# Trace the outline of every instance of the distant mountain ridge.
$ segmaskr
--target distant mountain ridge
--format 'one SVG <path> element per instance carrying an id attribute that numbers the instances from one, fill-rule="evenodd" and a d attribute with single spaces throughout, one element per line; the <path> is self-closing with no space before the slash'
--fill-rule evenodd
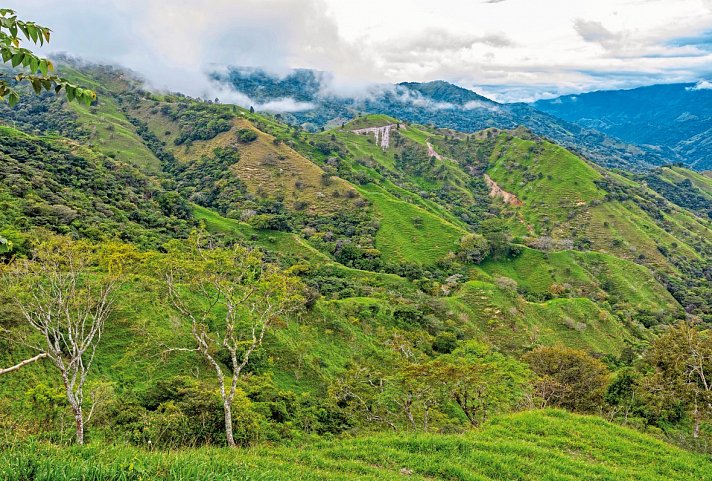
<path id="1" fill-rule="evenodd" d="M 683 163 L 697 170 L 712 169 L 712 83 L 700 82 L 696 84 L 687 83 L 655 85 L 626 90 L 599 91 L 575 95 L 568 95 L 548 100 L 541 100 L 534 103 L 534 107 L 569 122 L 575 123 L 584 128 L 592 128 L 630 143 L 655 149 L 669 159 Z"/>
<path id="2" fill-rule="evenodd" d="M 441 80 L 423 83 L 407 82 L 394 85 L 373 85 L 364 96 L 339 96 L 329 89 L 329 73 L 303 69 L 294 70 L 282 76 L 259 69 L 234 67 L 223 73 L 214 73 L 211 78 L 261 103 L 287 98 L 312 104 L 311 108 L 282 114 L 284 119 L 314 132 L 325 126 L 341 123 L 359 113 L 381 113 L 411 122 L 468 132 L 473 132 L 489 128 L 512 129 L 521 125 L 603 166 L 638 170 L 668 163 L 672 160 L 653 149 L 629 144 L 592 128 L 563 120 L 524 103 L 504 104 L 496 102 L 472 91 Z"/>

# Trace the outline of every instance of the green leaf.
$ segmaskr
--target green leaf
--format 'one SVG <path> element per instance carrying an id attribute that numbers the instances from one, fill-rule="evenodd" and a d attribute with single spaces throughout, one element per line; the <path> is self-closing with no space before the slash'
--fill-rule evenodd
<path id="1" fill-rule="evenodd" d="M 12 67 L 15 67 L 22 63 L 22 62 L 24 58 L 24 54 L 20 53 L 16 53 L 18 54 L 13 55 L 11 63 Z"/>
<path id="2" fill-rule="evenodd" d="M 31 40 L 31 36 L 29 32 L 29 30 L 27 26 L 21 23 L 19 23 L 18 26 L 19 28 L 28 40 Z"/>
<path id="3" fill-rule="evenodd" d="M 10 107 L 14 107 L 19 101 L 19 95 L 15 92 L 9 93 L 8 100 Z"/>
<path id="4" fill-rule="evenodd" d="M 47 61 L 46 59 L 42 59 L 39 63 L 39 69 L 43 76 L 47 76 L 48 72 L 48 66 Z"/>

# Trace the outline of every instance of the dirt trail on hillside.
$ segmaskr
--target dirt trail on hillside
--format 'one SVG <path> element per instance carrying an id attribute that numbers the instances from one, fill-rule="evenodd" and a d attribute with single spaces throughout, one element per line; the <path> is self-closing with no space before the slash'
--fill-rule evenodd
<path id="1" fill-rule="evenodd" d="M 438 160 L 442 160 L 442 158 L 434 149 L 430 142 L 426 142 L 428 149 L 428 156 L 430 157 L 434 157 Z"/>
<path id="2" fill-rule="evenodd" d="M 517 206 L 523 205 L 523 202 L 516 197 L 517 196 L 504 190 L 493 180 L 486 174 L 484 174 L 484 179 L 487 185 L 490 189 L 490 197 L 498 197 L 502 198 L 504 202 L 510 205 Z"/>

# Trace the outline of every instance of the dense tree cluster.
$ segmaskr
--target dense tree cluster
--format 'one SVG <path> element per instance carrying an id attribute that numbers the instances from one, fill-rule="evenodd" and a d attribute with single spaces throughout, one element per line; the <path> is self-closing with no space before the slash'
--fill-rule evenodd
<path id="1" fill-rule="evenodd" d="M 213 105 L 205 103 L 183 101 L 175 103 L 171 105 L 165 105 L 161 112 L 179 125 L 180 131 L 174 142 L 176 146 L 198 140 L 208 140 L 213 138 L 220 133 L 228 131 L 232 126 L 232 121 L 233 115 L 224 109 L 217 108 Z"/>
<path id="2" fill-rule="evenodd" d="M 34 226 L 47 228 L 60 233 L 77 235 L 96 240 L 113 237 L 131 241 L 143 246 L 157 246 L 161 241 L 171 237 L 187 235 L 192 216 L 181 197 L 165 190 L 161 185 L 132 166 L 75 145 L 49 139 L 29 137 L 11 129 L 0 130 L 0 198 L 4 207 L 0 211 L 0 228 L 26 229 Z"/>

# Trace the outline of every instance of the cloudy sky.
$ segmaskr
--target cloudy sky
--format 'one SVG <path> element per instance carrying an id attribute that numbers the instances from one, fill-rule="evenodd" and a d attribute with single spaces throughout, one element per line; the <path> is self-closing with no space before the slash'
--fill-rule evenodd
<path id="1" fill-rule="evenodd" d="M 7 0 L 2 3 L 17 10 L 19 15 L 49 26 L 55 31 L 50 50 L 95 60 L 119 63 L 140 72 L 155 85 L 199 96 L 209 88 L 204 72 L 222 65 L 264 66 L 279 73 L 298 66 L 334 72 L 336 89 L 350 91 L 374 82 L 449 80 L 499 100 L 526 100 L 565 93 L 683 81 L 712 80 L 712 0 L 283 0 Z"/>

